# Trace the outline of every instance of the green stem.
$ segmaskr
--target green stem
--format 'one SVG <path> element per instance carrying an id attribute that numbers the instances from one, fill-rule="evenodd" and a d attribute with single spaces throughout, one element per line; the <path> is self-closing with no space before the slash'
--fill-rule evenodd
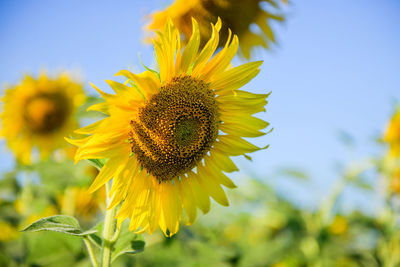
<path id="1" fill-rule="evenodd" d="M 113 240 L 115 224 L 115 219 L 114 221 L 115 213 L 115 207 L 114 207 L 110 209 L 106 209 L 106 210 L 103 229 L 103 236 L 102 257 L 102 262 L 101 266 L 104 267 L 109 267 L 111 263 L 111 254 L 113 247 L 114 244 L 116 240 Z M 111 199 L 109 197 L 110 186 L 109 183 L 106 183 L 106 194 L 107 208 L 110 203 Z"/>
<path id="2" fill-rule="evenodd" d="M 120 233 L 120 228 L 117 227 L 113 236 L 111 240 L 112 243 L 114 243 L 118 240 Z"/>
<path id="3" fill-rule="evenodd" d="M 340 178 L 336 183 L 328 197 L 323 201 L 320 208 L 322 217 L 322 220 L 323 224 L 327 224 L 331 218 L 332 214 L 332 211 L 336 203 L 346 184 L 347 179 L 345 178 Z"/>
<path id="4" fill-rule="evenodd" d="M 357 174 L 349 176 L 345 174 L 336 183 L 332 189 L 331 193 L 328 196 L 322 203 L 320 207 L 320 211 L 321 217 L 323 224 L 327 224 L 332 218 L 332 212 L 334 207 L 348 182 L 355 182 L 355 179 L 360 179 L 359 174 L 373 167 L 373 163 L 369 160 L 365 161 L 366 162 L 361 162 L 357 168 Z"/>
<path id="5" fill-rule="evenodd" d="M 88 251 L 89 256 L 93 267 L 97 267 L 99 266 L 98 264 L 95 256 L 91 245 L 90 242 L 87 237 L 84 237 L 83 240 L 85 244 Z"/>

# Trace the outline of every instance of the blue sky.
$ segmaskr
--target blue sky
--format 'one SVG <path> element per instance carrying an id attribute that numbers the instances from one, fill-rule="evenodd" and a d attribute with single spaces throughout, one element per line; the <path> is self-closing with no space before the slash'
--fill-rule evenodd
<path id="1" fill-rule="evenodd" d="M 376 0 L 294 1 L 288 10 L 288 19 L 284 25 L 273 25 L 278 35 L 279 44 L 271 51 L 258 53 L 255 59 L 264 59 L 261 73 L 245 88 L 254 92 L 272 92 L 266 113 L 259 115 L 271 123 L 274 128 L 272 133 L 255 141 L 259 145 L 270 144 L 270 149 L 255 153 L 252 162 L 238 160 L 245 173 L 256 173 L 258 177 L 264 177 L 288 194 L 297 195 L 309 202 L 317 200 L 327 192 L 336 178 L 335 163 L 359 160 L 367 156 L 381 153 L 380 148 L 374 142 L 374 138 L 380 135 L 393 109 L 395 102 L 400 100 L 400 2 L 396 0 Z M 124 68 L 141 69 L 138 54 L 145 64 L 154 64 L 152 47 L 142 44 L 144 16 L 152 11 L 166 6 L 170 1 L 155 0 L 141 1 L 81 1 L 77 0 L 61 1 L 30 0 L 23 1 L 1 0 L 0 7 L 0 84 L 15 83 L 26 73 L 36 74 L 45 68 L 50 74 L 62 70 L 68 70 L 79 73 L 89 92 L 95 94 L 88 84 L 88 80 L 102 88 L 107 88 L 104 79 L 112 79 L 114 73 Z M 274 180 L 273 173 L 283 166 L 294 166 L 305 170 L 313 176 L 311 186 L 299 190 L 297 183 Z M 0 172 L 12 168 L 12 158 L 2 142 L 0 153 Z M 352 153 L 339 142 L 338 134 L 345 131 L 355 138 L 356 146 Z"/>

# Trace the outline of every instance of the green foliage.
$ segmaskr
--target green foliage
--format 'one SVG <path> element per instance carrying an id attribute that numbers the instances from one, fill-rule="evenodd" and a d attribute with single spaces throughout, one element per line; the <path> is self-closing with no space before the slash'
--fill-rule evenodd
<path id="1" fill-rule="evenodd" d="M 89 159 L 88 161 L 95 167 L 99 169 L 100 171 L 103 166 L 104 166 L 105 162 L 103 159 Z"/>
<path id="2" fill-rule="evenodd" d="M 53 232 L 43 232 L 43 233 L 32 235 L 28 237 L 22 237 L 25 239 L 26 253 L 25 257 L 21 263 L 30 263 L 30 266 L 57 266 L 61 267 L 74 266 L 89 266 L 90 264 L 88 260 L 83 253 L 84 249 L 82 241 L 78 238 L 69 235 L 65 235 Z"/>
<path id="3" fill-rule="evenodd" d="M 281 176 L 285 176 L 301 180 L 307 180 L 309 179 L 309 175 L 305 172 L 295 168 L 281 168 L 277 174 Z"/>
<path id="4" fill-rule="evenodd" d="M 99 249 L 101 249 L 102 245 L 102 239 L 101 234 L 103 230 L 103 222 L 100 222 L 94 227 L 93 228 L 95 231 L 92 233 L 88 235 L 88 238 L 92 244 L 96 246 Z"/>
<path id="5" fill-rule="evenodd" d="M 400 237 L 398 197 L 392 193 L 387 195 L 381 211 L 376 214 L 365 214 L 358 210 L 350 211 L 345 209 L 348 200 L 342 194 L 347 187 L 373 198 L 375 185 L 370 178 L 377 180 L 390 175 L 393 168 L 400 165 L 397 161 L 390 161 L 383 157 L 346 164 L 338 172 L 339 178 L 326 195 L 315 207 L 301 207 L 291 196 L 281 195 L 268 183 L 262 182 L 265 177 L 245 178 L 238 188 L 229 192 L 232 205 L 228 208 L 215 205 L 207 216 L 202 216 L 191 226 L 182 226 L 177 235 L 167 239 L 161 232 L 142 236 L 129 232 L 129 221 L 122 223 L 118 237 L 111 251 L 111 257 L 114 267 L 131 266 L 242 266 L 304 267 L 357 266 L 375 267 L 382 266 L 400 266 Z M 104 166 L 105 160 L 87 160 L 74 165 L 69 159 L 43 161 L 27 166 L 16 165 L 16 169 L 4 174 L 0 182 L 0 223 L 4 224 L 0 233 L 0 266 L 87 266 L 91 264 L 84 244 L 91 244 L 95 256 L 100 255 L 103 244 L 103 223 L 99 223 L 105 208 L 104 198 L 93 213 L 85 219 L 76 214 L 76 206 L 66 208 L 63 201 L 70 205 L 89 202 L 76 200 L 70 189 L 76 187 L 87 189 L 100 169 Z M 307 170 L 285 166 L 270 174 L 275 179 L 289 179 L 285 181 L 310 190 L 312 178 Z M 91 212 L 94 208 L 90 207 L 86 212 Z"/>
<path id="6" fill-rule="evenodd" d="M 71 235 L 80 236 L 84 236 L 98 232 L 94 229 L 86 231 L 83 231 L 80 226 L 78 220 L 71 216 L 61 215 L 56 215 L 54 216 L 46 217 L 34 222 L 26 228 L 21 231 L 25 232 L 29 232 L 48 231 L 58 232 Z"/>
<path id="7" fill-rule="evenodd" d="M 142 237 L 129 231 L 129 222 L 125 221 L 127 222 L 122 223 L 120 230 L 119 236 L 114 246 L 111 256 L 111 261 L 113 262 L 120 256 L 124 254 L 136 254 L 144 251 L 145 243 Z"/>
<path id="8" fill-rule="evenodd" d="M 144 251 L 145 243 L 143 240 L 136 240 L 137 236 L 131 233 L 127 233 L 123 236 L 120 236 L 120 237 L 117 242 L 112 253 L 112 262 L 118 258 L 116 257 L 118 257 L 124 254 L 136 254 Z"/>

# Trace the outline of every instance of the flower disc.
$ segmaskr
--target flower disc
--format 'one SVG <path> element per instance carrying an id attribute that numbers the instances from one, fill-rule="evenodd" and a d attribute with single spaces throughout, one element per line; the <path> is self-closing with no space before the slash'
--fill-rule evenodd
<path id="1" fill-rule="evenodd" d="M 199 162 L 211 147 L 217 136 L 218 130 L 218 113 L 215 99 L 215 95 L 210 89 L 208 85 L 201 81 L 188 76 L 176 77 L 168 84 L 161 88 L 159 93 L 153 96 L 143 108 L 139 109 L 139 113 L 138 120 L 131 120 L 132 133 L 131 143 L 132 145 L 132 150 L 137 156 L 140 163 L 145 168 L 159 180 L 171 180 L 176 177 L 181 175 L 190 170 Z"/>
<path id="2" fill-rule="evenodd" d="M 36 95 L 28 99 L 25 106 L 23 112 L 26 124 L 32 131 L 41 134 L 46 134 L 56 130 L 62 127 L 70 112 L 68 104 L 68 99 L 63 95 L 59 93 L 48 93 Z"/>

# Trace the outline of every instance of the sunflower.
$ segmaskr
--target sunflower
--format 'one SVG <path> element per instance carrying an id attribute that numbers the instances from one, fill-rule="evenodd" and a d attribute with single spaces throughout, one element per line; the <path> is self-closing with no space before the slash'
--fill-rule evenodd
<path id="1" fill-rule="evenodd" d="M 233 33 L 238 35 L 241 41 L 240 46 L 241 53 L 245 58 L 249 59 L 251 55 L 251 49 L 258 46 L 269 48 L 271 43 L 276 42 L 274 33 L 270 25 L 270 21 L 275 21 L 284 22 L 284 17 L 280 11 L 279 0 L 252 0 L 248 1 L 240 0 L 176 0 L 173 4 L 163 11 L 155 13 L 151 15 L 152 21 L 146 28 L 149 30 L 161 29 L 165 24 L 168 18 L 172 18 L 173 22 L 176 26 L 184 35 L 188 41 L 192 33 L 191 18 L 195 18 L 200 23 L 200 33 L 201 39 L 200 46 L 203 47 L 212 34 L 208 26 L 210 22 L 216 22 L 218 17 L 223 20 L 219 46 L 223 46 L 229 36 L 229 28 Z M 255 31 L 251 30 L 254 24 L 258 29 Z M 270 11 L 263 8 L 267 7 Z M 285 0 L 280 1 L 287 3 Z"/>
<path id="2" fill-rule="evenodd" d="M 94 194 L 91 195 L 87 194 L 87 187 L 81 187 L 75 186 L 73 187 L 68 187 L 63 195 L 59 196 L 58 201 L 60 208 L 62 214 L 64 214 L 78 217 L 86 221 L 88 221 L 95 216 L 100 209 L 106 198 L 104 190 L 98 191 Z"/>
<path id="3" fill-rule="evenodd" d="M 19 234 L 19 232 L 16 227 L 9 223 L 10 222 L 1 221 L 0 219 L 0 230 L 1 228 L 0 235 L 0 242 L 7 242 L 13 240 L 17 238 Z"/>
<path id="4" fill-rule="evenodd" d="M 32 149 L 35 148 L 39 151 L 41 158 L 47 158 L 54 150 L 68 146 L 63 137 L 77 127 L 77 122 L 72 116 L 77 107 L 83 103 L 84 97 L 82 85 L 72 81 L 68 75 L 64 74 L 55 79 L 49 78 L 45 74 L 41 74 L 37 79 L 31 76 L 25 76 L 23 80 L 18 84 L 10 87 L 5 90 L 5 95 L 2 99 L 3 103 L 3 110 L 1 114 L 1 127 L 0 136 L 5 138 L 8 146 L 15 154 L 17 160 L 25 164 L 32 163 Z"/>
<path id="5" fill-rule="evenodd" d="M 234 188 L 235 184 L 223 173 L 239 170 L 229 157 L 242 155 L 262 149 L 246 141 L 241 137 L 255 137 L 265 135 L 260 130 L 268 126 L 268 123 L 251 115 L 265 110 L 267 94 L 254 94 L 238 89 L 247 83 L 259 73 L 260 61 L 249 63 L 230 69 L 230 62 L 238 50 L 238 37 L 230 35 L 223 49 L 213 57 L 219 42 L 220 19 L 215 25 L 211 24 L 212 36 L 202 51 L 199 51 L 200 35 L 198 23 L 193 19 L 193 33 L 186 47 L 182 46 L 179 32 L 170 19 L 162 32 L 158 32 L 160 38 L 154 41 L 155 52 L 159 68 L 159 72 L 148 69 L 140 74 L 134 74 L 126 70 L 116 73 L 127 78 L 125 83 L 107 81 L 116 94 L 107 94 L 94 87 L 106 101 L 88 108 L 105 113 L 108 117 L 76 131 L 77 134 L 89 135 L 81 139 L 66 139 L 78 147 L 75 157 L 76 161 L 87 159 L 108 159 L 89 189 L 92 193 L 113 178 L 112 187 L 109 194 L 113 197 L 108 208 L 112 208 L 122 202 L 117 217 L 118 226 L 127 218 L 131 218 L 129 227 L 131 231 L 153 233 L 159 226 L 168 237 L 178 232 L 183 209 L 186 211 L 188 224 L 194 223 L 198 207 L 204 214 L 210 210 L 210 197 L 222 205 L 229 206 L 228 200 L 222 187 Z"/>
<path id="6" fill-rule="evenodd" d="M 392 194 L 400 195 L 400 166 L 397 167 L 393 167 L 395 168 L 391 171 L 389 178 L 389 192 Z"/>
<path id="7" fill-rule="evenodd" d="M 383 139 L 385 142 L 389 144 L 389 155 L 395 157 L 400 157 L 400 108 L 398 108 L 398 109 L 393 116 L 384 134 Z"/>
<path id="8" fill-rule="evenodd" d="M 328 230 L 331 234 L 336 235 L 342 235 L 346 233 L 348 231 L 349 227 L 348 221 L 345 217 L 340 215 L 336 215 L 332 222 L 328 227 Z"/>

